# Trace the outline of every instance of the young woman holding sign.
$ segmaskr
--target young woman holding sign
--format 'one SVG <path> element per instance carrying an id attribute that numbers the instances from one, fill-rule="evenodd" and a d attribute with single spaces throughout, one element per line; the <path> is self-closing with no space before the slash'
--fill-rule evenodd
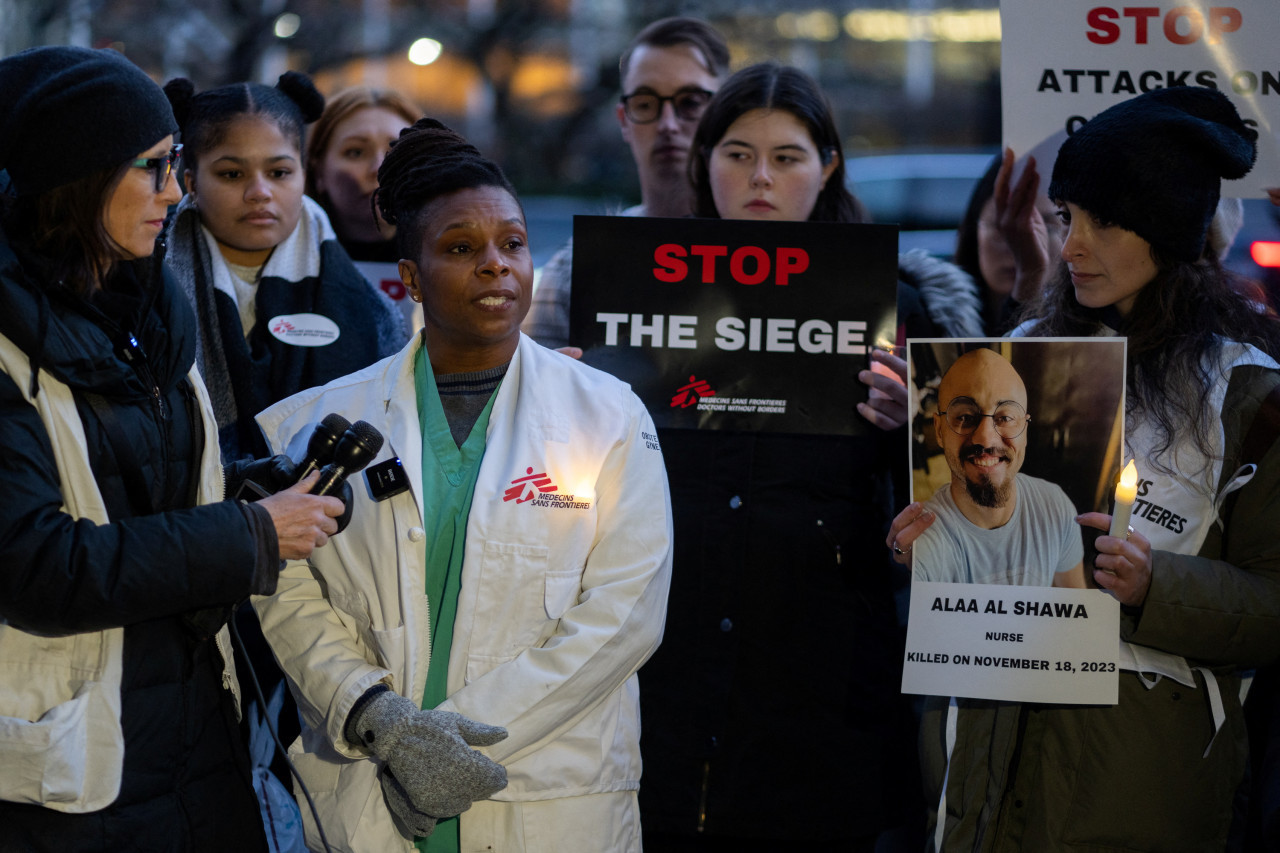
<path id="1" fill-rule="evenodd" d="M 1032 706 L 965 699 L 926 710 L 923 744 L 928 797 L 936 804 L 934 843 L 947 849 L 1076 849 L 1223 850 L 1232 820 L 1233 795 L 1245 772 L 1246 739 L 1241 706 L 1241 672 L 1280 658 L 1280 560 L 1273 531 L 1280 516 L 1280 446 L 1274 442 L 1280 369 L 1280 324 L 1233 288 L 1206 236 L 1224 178 L 1241 178 L 1254 164 L 1256 134 L 1217 90 L 1178 86 L 1147 93 L 1104 110 L 1065 142 L 1058 154 L 1048 192 L 1068 229 L 1060 269 L 1014 333 L 1041 336 L 1125 335 L 1128 339 L 1126 456 L 1137 461 L 1140 498 L 1125 537 L 1099 536 L 1093 580 L 1122 602 L 1119 701 L 1115 706 Z M 894 521 L 889 540 L 903 553 L 930 522 L 913 504 Z M 1107 533 L 1110 516 L 1089 512 L 1079 522 Z M 951 750 L 943 731 L 955 731 Z"/>
<path id="2" fill-rule="evenodd" d="M 676 526 L 672 592 L 664 644 L 642 675 L 645 781 L 640 798 L 648 850 L 736 850 L 770 841 L 846 850 L 870 850 L 883 831 L 923 823 L 914 776 L 915 752 L 912 715 L 899 691 L 902 652 L 892 567 L 874 556 L 891 512 L 892 477 L 906 473 L 906 391 L 895 379 L 866 369 L 862 374 L 874 397 L 857 408 L 877 428 L 856 437 L 685 430 L 662 430 Z M 766 63 L 733 74 L 709 104 L 696 133 L 691 170 L 699 215 L 722 218 L 856 222 L 859 207 L 844 185 L 843 157 L 829 109 L 813 80 L 794 69 Z M 900 372 L 902 361 L 878 351 L 874 362 Z M 761 822 L 761 808 L 774 817 Z"/>

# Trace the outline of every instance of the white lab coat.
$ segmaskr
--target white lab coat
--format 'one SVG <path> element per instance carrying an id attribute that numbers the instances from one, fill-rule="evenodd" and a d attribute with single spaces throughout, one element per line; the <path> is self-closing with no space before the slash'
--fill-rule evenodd
<path id="1" fill-rule="evenodd" d="M 601 814 L 599 808 L 634 810 L 640 773 L 637 671 L 661 638 L 670 576 L 671 508 L 664 466 L 651 419 L 628 385 L 522 337 L 494 403 L 470 515 L 444 708 L 509 730 L 509 738 L 483 751 L 508 769 L 509 786 L 490 801 L 462 814 L 462 848 L 593 853 L 638 847 L 609 835 L 622 825 L 639 840 L 634 815 Z M 384 501 L 373 501 L 364 474 L 351 478 L 356 500 L 352 524 L 309 560 L 288 565 L 275 595 L 254 600 L 265 632 L 296 694 L 306 727 L 290 752 L 316 803 L 331 846 L 350 851 L 409 850 L 411 843 L 394 824 L 367 753 L 342 738 L 348 714 L 357 697 L 381 680 L 406 697 L 421 699 L 430 658 L 421 495 L 422 444 L 413 376 L 417 337 L 401 352 L 357 373 L 282 401 L 257 418 L 274 450 L 300 459 L 315 424 L 332 411 L 373 424 L 387 440 L 372 465 L 399 456 L 411 489 Z M 574 844 L 510 831 L 503 803 L 528 817 L 542 801 L 561 819 L 583 803 L 576 824 L 601 824 L 601 834 Z M 534 473 L 546 491 L 515 482 Z M 319 844 L 309 824 L 309 844 Z"/>

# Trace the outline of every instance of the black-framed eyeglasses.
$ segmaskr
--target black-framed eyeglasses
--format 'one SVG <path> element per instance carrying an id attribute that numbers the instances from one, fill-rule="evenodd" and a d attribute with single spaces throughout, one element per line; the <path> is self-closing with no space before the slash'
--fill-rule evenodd
<path id="1" fill-rule="evenodd" d="M 142 158 L 132 161 L 129 166 L 152 171 L 154 180 L 154 191 L 158 194 L 164 191 L 174 167 L 181 155 L 183 144 L 174 144 L 167 153 L 158 157 Z"/>
<path id="2" fill-rule="evenodd" d="M 1009 401 L 1003 402 L 990 414 L 983 413 L 980 407 L 970 398 L 960 397 L 949 402 L 947 410 L 938 412 L 953 432 L 961 436 L 967 437 L 975 433 L 984 418 L 990 418 L 998 435 L 1005 439 L 1015 439 L 1023 433 L 1031 418 L 1019 403 Z"/>
<path id="3" fill-rule="evenodd" d="M 688 121 L 697 121 L 713 96 L 712 92 L 698 88 L 685 88 L 670 96 L 660 96 L 654 93 L 642 92 L 625 95 L 620 98 L 627 118 L 634 123 L 641 124 L 652 123 L 660 118 L 664 103 L 671 102 L 677 118 Z"/>

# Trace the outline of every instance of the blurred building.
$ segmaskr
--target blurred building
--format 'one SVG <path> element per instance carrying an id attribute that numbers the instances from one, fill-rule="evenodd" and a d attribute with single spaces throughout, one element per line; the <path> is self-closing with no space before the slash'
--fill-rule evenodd
<path id="1" fill-rule="evenodd" d="M 633 33 L 652 19 L 673 14 L 698 15 L 718 26 L 730 41 L 734 67 L 771 58 L 803 68 L 819 80 L 830 98 L 849 153 L 872 149 L 990 145 L 999 141 L 999 24 L 997 0 L 846 0 L 822 4 L 803 0 L 703 1 L 639 0 L 271 0 L 0 0 L 0 54 L 37 44 L 68 43 L 116 47 L 160 79 L 187 75 L 201 88 L 246 78 L 269 82 L 288 68 L 310 72 L 326 94 L 355 83 L 391 86 L 410 94 L 434 115 L 455 126 L 506 167 L 521 192 L 632 196 L 637 192 L 614 114 L 619 84 L 616 58 Z"/>

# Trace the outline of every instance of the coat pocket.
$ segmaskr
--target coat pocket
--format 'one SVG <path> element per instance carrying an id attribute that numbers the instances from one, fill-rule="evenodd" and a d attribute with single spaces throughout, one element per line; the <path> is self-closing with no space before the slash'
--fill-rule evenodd
<path id="1" fill-rule="evenodd" d="M 582 569 L 564 571 L 548 571 L 545 576 L 544 591 L 544 608 L 548 619 L 559 619 L 576 603 L 581 589 Z"/>
<path id="2" fill-rule="evenodd" d="M 123 739 L 118 717 L 118 708 L 102 682 L 92 681 L 83 684 L 74 697 L 49 709 L 34 722 L 15 717 L 0 717 L 0 752 L 4 757 L 4 770 L 0 775 L 0 799 L 38 805 L 58 811 L 76 813 L 95 811 L 109 805 L 118 796 L 123 760 Z"/>
<path id="3" fill-rule="evenodd" d="M 536 643 L 554 619 L 548 615 L 552 605 L 547 599 L 547 570 L 549 547 L 489 541 L 484 546 L 469 653 L 490 658 L 510 658 Z M 553 607 L 561 607 L 558 600 Z"/>

